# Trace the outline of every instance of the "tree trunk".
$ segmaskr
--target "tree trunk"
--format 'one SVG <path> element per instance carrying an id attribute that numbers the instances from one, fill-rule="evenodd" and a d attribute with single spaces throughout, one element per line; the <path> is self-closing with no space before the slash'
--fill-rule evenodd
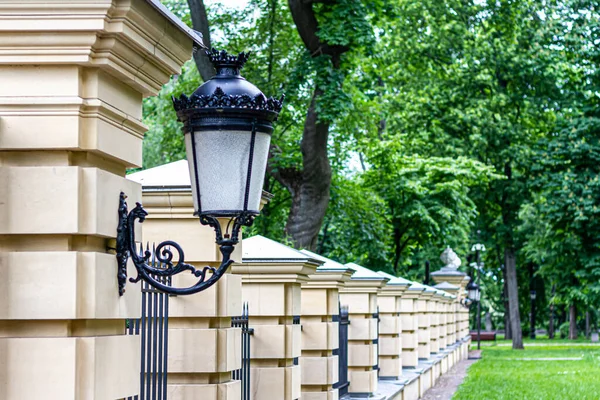
<path id="1" fill-rule="evenodd" d="M 590 337 L 590 315 L 589 310 L 587 310 L 585 315 L 586 333 L 585 332 L 586 338 L 587 339 L 591 338 Z"/>
<path id="2" fill-rule="evenodd" d="M 549 339 L 554 339 L 555 335 L 554 318 L 554 306 L 552 303 L 550 306 L 550 313 L 549 324 L 548 335 Z"/>
<path id="3" fill-rule="evenodd" d="M 317 99 L 323 94 L 322 89 L 317 86 L 314 91 L 305 121 L 301 146 L 303 160 L 302 165 L 302 170 L 294 174 L 295 178 L 284 183 L 285 179 L 279 181 L 283 183 L 292 195 L 292 204 L 286 227 L 286 232 L 290 237 L 294 247 L 312 250 L 316 248 L 318 236 L 325 216 L 330 198 L 330 190 L 332 175 L 327 149 L 330 121 L 319 120 L 316 104 Z M 330 57 L 331 66 L 336 69 L 340 68 L 342 54 L 350 49 L 348 47 L 324 42 L 319 35 L 319 22 L 313 8 L 313 2 L 301 0 L 288 0 L 290 11 L 298 33 L 310 55 L 314 57 L 325 55 Z"/>
<path id="4" fill-rule="evenodd" d="M 524 349 L 522 336 L 520 316 L 519 311 L 518 288 L 516 269 L 516 258 L 514 249 L 510 248 L 505 248 L 505 264 L 507 280 L 508 299 L 510 314 L 510 322 L 512 334 L 512 349 Z"/>
<path id="5" fill-rule="evenodd" d="M 510 309 L 508 299 L 508 290 L 507 283 L 506 268 L 504 265 L 503 269 L 504 281 L 504 306 L 505 312 L 504 316 L 505 328 L 505 340 L 512 340 L 512 332 L 510 318 Z"/>
<path id="6" fill-rule="evenodd" d="M 209 48 L 211 48 L 211 41 L 210 36 L 209 23 L 205 6 L 203 0 L 187 0 L 190 11 L 191 20 L 192 20 L 193 29 L 201 33 L 203 37 L 204 44 Z M 206 81 L 213 77 L 215 74 L 215 69 L 210 61 L 204 51 L 201 50 L 194 53 L 194 60 L 202 79 Z"/>
<path id="7" fill-rule="evenodd" d="M 577 339 L 578 335 L 577 328 L 577 311 L 576 306 L 575 304 L 571 304 L 569 310 L 569 340 L 573 340 Z"/>
<path id="8" fill-rule="evenodd" d="M 329 129 L 329 123 L 318 121 L 318 114 L 316 110 L 316 99 L 323 93 L 318 87 L 314 92 L 305 122 L 301 147 L 303 159 L 303 166 L 299 181 L 288 186 L 292 194 L 292 204 L 286 227 L 286 232 L 292 240 L 294 247 L 315 250 L 317 243 L 318 235 L 322 225 L 330 198 L 330 189 L 332 174 L 327 152 L 327 145 Z"/>

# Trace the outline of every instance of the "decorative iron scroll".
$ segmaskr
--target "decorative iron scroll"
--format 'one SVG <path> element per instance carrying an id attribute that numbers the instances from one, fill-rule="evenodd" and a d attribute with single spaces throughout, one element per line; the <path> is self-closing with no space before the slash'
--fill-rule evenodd
<path id="1" fill-rule="evenodd" d="M 242 225 L 250 225 L 254 216 L 243 214 L 233 219 L 231 236 L 228 232 L 223 234 L 218 219 L 210 216 L 200 216 L 200 222 L 204 225 L 208 225 L 214 228 L 216 233 L 216 242 L 219 247 L 223 258 L 219 267 L 206 266 L 202 268 L 198 268 L 186 263 L 183 249 L 176 242 L 167 240 L 158 244 L 154 250 L 147 249 L 142 255 L 136 251 L 135 230 L 134 226 L 136 219 L 142 224 L 148 214 L 140 203 L 136 203 L 136 207 L 129 213 L 126 201 L 126 195 L 121 192 L 119 210 L 119 222 L 117 230 L 117 252 L 119 294 L 124 295 L 127 276 L 127 261 L 131 259 L 137 271 L 137 277 L 128 279 L 133 283 L 143 280 L 155 288 L 165 293 L 176 295 L 185 295 L 197 293 L 210 287 L 218 281 L 234 261 L 231 258 L 231 254 L 239 240 L 239 233 Z M 169 277 L 187 271 L 199 279 L 193 286 L 185 288 L 172 287 L 164 283 L 163 277 Z M 149 264 L 149 260 L 153 255 L 162 268 L 157 268 Z"/>
<path id="2" fill-rule="evenodd" d="M 183 93 L 179 98 L 172 97 L 174 107 L 177 112 L 190 109 L 215 108 L 230 108 L 245 109 L 265 111 L 269 111 L 279 113 L 282 108 L 284 97 L 283 95 L 278 99 L 272 97 L 268 98 L 261 93 L 253 97 L 247 94 L 237 95 L 230 95 L 225 93 L 220 87 L 216 87 L 215 91 L 210 95 L 198 95 L 194 94 L 189 97 Z"/>

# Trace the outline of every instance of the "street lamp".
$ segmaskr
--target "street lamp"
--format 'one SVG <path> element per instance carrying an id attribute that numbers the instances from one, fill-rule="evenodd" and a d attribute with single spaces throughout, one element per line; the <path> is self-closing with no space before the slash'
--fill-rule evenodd
<path id="1" fill-rule="evenodd" d="M 473 295 L 476 296 L 471 298 L 477 303 L 477 315 L 476 319 L 477 323 L 478 339 L 478 351 L 480 348 L 481 320 L 481 306 L 480 297 L 481 295 L 479 286 L 473 282 Z M 480 243 L 477 243 L 472 246 L 471 251 L 476 253 L 476 264 L 475 264 L 477 272 L 473 274 L 473 278 L 477 277 L 478 282 L 479 280 L 482 266 L 481 259 L 481 252 L 487 251 L 484 245 Z M 478 229 L 477 234 L 479 238 L 480 233 L 481 233 Z"/>
<path id="2" fill-rule="evenodd" d="M 468 298 L 473 302 L 479 302 L 480 300 L 480 289 L 479 285 L 474 282 L 474 280 L 470 280 L 466 288 Z"/>
<path id="3" fill-rule="evenodd" d="M 214 50 L 206 52 L 216 71 L 216 75 L 204 83 L 189 97 L 185 95 L 173 99 L 174 108 L 183 127 L 195 213 L 199 218 L 201 224 L 210 226 L 215 230 L 216 242 L 219 246 L 222 257 L 221 265 L 217 268 L 209 266 L 198 269 L 184 262 L 184 252 L 177 243 L 170 241 L 161 242 L 153 252 L 161 268 L 147 264 L 152 254 L 148 248 L 143 255 L 137 253 L 136 248 L 134 223 L 136 219 L 142 223 L 148 214 L 139 203 L 129 213 L 125 200 L 126 196 L 122 192 L 120 198 L 117 248 L 119 292 L 123 294 L 127 276 L 126 269 L 127 260 L 131 258 L 138 274 L 136 278 L 129 278 L 132 283 L 141 279 L 163 292 L 179 295 L 197 293 L 215 284 L 233 262 L 230 257 L 239 239 L 239 233 L 242 226 L 250 226 L 258 214 L 273 124 L 282 108 L 283 96 L 279 99 L 268 98 L 255 86 L 241 76 L 240 71 L 248 59 L 249 52 L 231 56 L 227 52 Z M 188 288 L 175 288 L 166 284 L 166 278 L 188 270 L 199 280 Z"/>
<path id="4" fill-rule="evenodd" d="M 530 336 L 531 340 L 536 338 L 535 329 L 535 308 L 536 290 L 531 289 L 530 293 L 531 307 L 531 314 L 530 327 L 531 327 L 530 332 Z"/>

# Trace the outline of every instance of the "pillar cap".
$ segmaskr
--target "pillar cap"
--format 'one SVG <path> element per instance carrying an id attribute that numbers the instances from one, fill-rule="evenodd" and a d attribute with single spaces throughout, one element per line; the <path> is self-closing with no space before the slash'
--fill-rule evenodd
<path id="1" fill-rule="evenodd" d="M 406 279 L 400 277 L 396 277 L 388 273 L 382 271 L 378 271 L 377 274 L 378 274 L 389 279 L 389 280 L 386 285 L 395 286 L 403 286 L 408 287 L 410 286 L 412 282 Z"/>
<path id="2" fill-rule="evenodd" d="M 272 263 L 303 263 L 312 264 L 316 266 L 322 265 L 323 261 L 316 259 L 290 247 L 277 242 L 260 235 L 256 235 L 242 240 L 243 258 L 242 262 L 271 264 Z"/>

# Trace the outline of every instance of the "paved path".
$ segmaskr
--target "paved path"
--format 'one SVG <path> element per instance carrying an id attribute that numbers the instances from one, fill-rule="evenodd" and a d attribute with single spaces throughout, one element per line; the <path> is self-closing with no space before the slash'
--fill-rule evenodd
<path id="1" fill-rule="evenodd" d="M 421 400 L 450 400 L 466 376 L 467 370 L 473 363 L 477 362 L 479 357 L 480 357 L 481 351 L 474 350 L 469 353 L 469 359 L 462 360 L 458 363 L 444 375 L 441 376 L 433 387 L 427 391 Z"/>

